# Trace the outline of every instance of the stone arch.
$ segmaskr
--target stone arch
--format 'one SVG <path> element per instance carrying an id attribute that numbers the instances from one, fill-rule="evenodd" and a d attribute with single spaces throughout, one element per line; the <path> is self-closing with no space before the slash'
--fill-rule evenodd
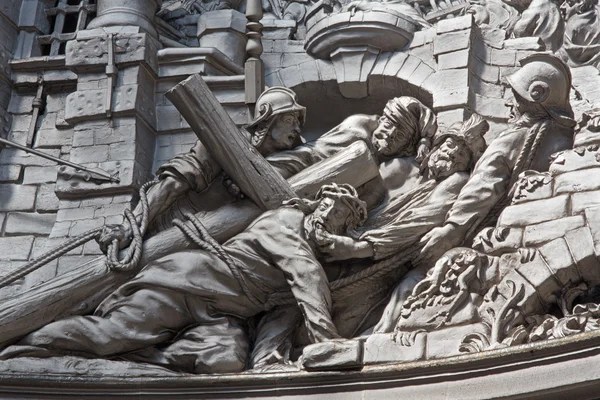
<path id="1" fill-rule="evenodd" d="M 348 116 L 357 113 L 380 114 L 386 102 L 396 96 L 413 96 L 429 106 L 433 107 L 433 91 L 423 84 L 436 72 L 433 66 L 406 52 L 382 52 L 370 63 L 363 58 L 361 63 L 342 63 L 325 60 L 310 60 L 275 71 L 266 76 L 266 85 L 271 86 L 281 85 L 293 89 L 298 95 L 300 103 L 308 107 L 307 113 L 308 117 L 305 132 L 308 137 L 320 134 L 331 128 Z M 351 97 L 346 95 L 353 90 L 355 94 L 361 91 L 367 95 Z"/>

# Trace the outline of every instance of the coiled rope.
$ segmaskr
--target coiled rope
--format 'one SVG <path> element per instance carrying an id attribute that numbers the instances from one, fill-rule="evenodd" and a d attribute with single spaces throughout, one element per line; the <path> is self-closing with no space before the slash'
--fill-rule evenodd
<path id="1" fill-rule="evenodd" d="M 154 180 L 146 183 L 139 189 L 140 203 L 142 207 L 142 219 L 139 227 L 134 215 L 130 210 L 125 210 L 126 221 L 133 233 L 133 239 L 131 244 L 127 250 L 125 257 L 120 261 L 118 257 L 119 249 L 119 242 L 116 238 L 109 246 L 107 254 L 107 266 L 112 270 L 122 272 L 127 272 L 133 270 L 137 265 L 141 257 L 143 240 L 148 224 L 148 209 L 147 190 L 158 182 Z M 102 233 L 103 227 L 99 227 L 79 235 L 66 241 L 50 251 L 18 268 L 18 269 L 0 278 L 0 288 L 4 288 L 19 279 L 40 268 L 50 262 L 64 255 L 71 250 L 99 237 Z"/>

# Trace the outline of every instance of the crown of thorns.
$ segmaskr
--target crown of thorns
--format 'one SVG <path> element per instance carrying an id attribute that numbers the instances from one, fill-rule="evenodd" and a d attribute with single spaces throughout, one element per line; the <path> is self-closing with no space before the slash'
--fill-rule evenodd
<path id="1" fill-rule="evenodd" d="M 350 209 L 352 214 L 351 218 L 352 222 L 349 228 L 352 229 L 363 224 L 367 217 L 367 210 L 366 203 L 360 199 L 356 190 L 352 185 L 346 184 L 342 184 L 338 185 L 334 183 L 322 186 L 316 196 L 316 200 L 319 201 L 325 198 L 329 198 L 339 200 Z"/>

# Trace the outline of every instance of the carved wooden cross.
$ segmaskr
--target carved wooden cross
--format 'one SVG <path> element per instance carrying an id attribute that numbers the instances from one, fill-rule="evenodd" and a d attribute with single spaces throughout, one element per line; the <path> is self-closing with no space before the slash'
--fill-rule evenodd
<path id="1" fill-rule="evenodd" d="M 199 74 L 195 74 L 178 84 L 166 93 L 166 97 L 171 101 L 190 125 L 194 132 L 227 174 L 231 177 L 245 194 L 264 210 L 274 209 L 280 206 L 283 201 L 296 196 L 289 184 L 264 158 L 242 133 L 227 113 Z"/>

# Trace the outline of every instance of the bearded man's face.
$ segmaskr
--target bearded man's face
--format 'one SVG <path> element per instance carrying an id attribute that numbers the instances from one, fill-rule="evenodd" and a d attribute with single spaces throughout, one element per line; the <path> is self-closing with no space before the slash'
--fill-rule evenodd
<path id="1" fill-rule="evenodd" d="M 378 153 L 386 157 L 393 157 L 406 148 L 407 141 L 393 122 L 389 120 L 390 119 L 385 116 L 380 117 L 378 125 L 372 136 L 372 143 Z"/>
<path id="2" fill-rule="evenodd" d="M 443 143 L 437 148 L 433 150 L 428 161 L 428 167 L 431 175 L 436 179 L 443 179 L 457 172 L 467 171 L 471 157 L 470 151 L 463 141 L 448 136 Z"/>
<path id="3" fill-rule="evenodd" d="M 309 229 L 309 235 L 313 241 L 317 244 L 321 243 L 325 238 L 323 234 L 325 232 L 336 235 L 343 235 L 348 226 L 348 222 L 351 216 L 352 212 L 347 205 L 339 199 L 323 198 L 313 213 L 307 216 L 306 223 Z"/>

